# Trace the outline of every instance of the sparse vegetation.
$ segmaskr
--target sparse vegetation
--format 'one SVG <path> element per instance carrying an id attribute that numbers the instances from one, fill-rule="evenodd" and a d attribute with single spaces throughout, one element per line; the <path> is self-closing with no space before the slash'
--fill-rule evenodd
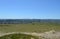
<path id="1" fill-rule="evenodd" d="M 0 24 L 0 31 L 3 32 L 33 32 L 40 33 L 52 30 L 57 30 L 55 31 L 60 30 L 60 22 L 57 22 L 53 21 L 55 22 L 51 22 L 47 21 L 49 22 L 44 21 L 44 23 L 42 20 L 42 23 L 39 19 L 39 22 L 30 22 L 30 21 L 26 23 L 21 23 L 23 22 L 19 23 L 13 24 L 15 23 L 11 24 L 7 23 L 8 24 Z M 3 39 L 4 39 L 4 38 L 3 37 Z M 15 38 L 14 37 L 14 39 L 15 39 Z"/>

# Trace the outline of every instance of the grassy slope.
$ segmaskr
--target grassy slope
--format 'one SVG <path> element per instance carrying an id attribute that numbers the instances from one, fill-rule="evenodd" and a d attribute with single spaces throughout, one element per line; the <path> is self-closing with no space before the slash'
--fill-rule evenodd
<path id="1" fill-rule="evenodd" d="M 36 36 L 34 36 L 23 34 L 10 34 L 8 35 L 7 35 L 0 37 L 0 39 L 27 39 L 32 38 L 30 37 L 36 38 Z"/>
<path id="2" fill-rule="evenodd" d="M 43 23 L 42 22 L 40 23 L 36 23 L 24 24 L 0 24 L 0 31 L 5 32 L 43 32 L 48 31 L 53 29 L 56 30 L 60 30 L 60 24 L 56 23 L 45 23 L 47 22 Z"/>

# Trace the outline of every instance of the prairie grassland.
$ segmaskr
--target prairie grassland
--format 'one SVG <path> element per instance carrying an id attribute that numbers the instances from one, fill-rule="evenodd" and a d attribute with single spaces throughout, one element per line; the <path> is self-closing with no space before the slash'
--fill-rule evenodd
<path id="1" fill-rule="evenodd" d="M 48 23 L 44 22 L 46 23 L 35 23 L 23 24 L 0 24 L 0 31 L 5 32 L 35 32 L 39 33 L 52 30 L 60 30 L 60 24 L 58 23 Z"/>
<path id="2" fill-rule="evenodd" d="M 35 22 L 37 23 L 33 23 L 23 24 L 0 24 L 0 32 L 6 33 L 11 32 L 33 32 L 40 33 L 48 31 L 53 30 L 59 31 L 60 29 L 60 23 L 50 23 L 44 22 L 46 23 L 41 22 L 43 23 L 39 23 Z M 8 39 L 6 38 L 11 39 L 9 38 L 11 35 L 9 35 L 9 37 L 8 36 L 6 37 L 7 36 L 0 37 L 0 39 L 6 39 L 4 38 Z M 13 33 L 12 38 L 13 39 L 17 39 L 17 36 L 14 34 Z M 43 37 L 42 37 L 39 39 L 47 39 Z M 19 39 L 20 35 L 18 35 L 18 37 Z M 28 39 L 27 37 L 26 39 Z M 23 37 L 23 39 L 24 39 L 24 38 Z M 37 38 L 36 37 L 36 39 L 37 39 Z M 15 38 L 15 37 L 16 37 L 16 38 Z"/>

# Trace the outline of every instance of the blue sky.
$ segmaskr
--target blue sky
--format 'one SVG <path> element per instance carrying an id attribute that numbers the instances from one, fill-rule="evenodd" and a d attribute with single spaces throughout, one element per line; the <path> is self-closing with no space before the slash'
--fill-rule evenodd
<path id="1" fill-rule="evenodd" d="M 0 0 L 0 19 L 60 19 L 60 0 Z"/>

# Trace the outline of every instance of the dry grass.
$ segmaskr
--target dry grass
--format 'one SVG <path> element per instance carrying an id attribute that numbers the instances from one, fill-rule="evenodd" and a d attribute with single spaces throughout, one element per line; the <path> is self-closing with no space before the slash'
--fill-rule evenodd
<path id="1" fill-rule="evenodd" d="M 34 23 L 34 26 L 31 22 L 30 24 L 0 24 L 0 31 L 5 32 L 43 32 L 53 30 L 60 30 L 60 24 L 52 23 Z"/>

